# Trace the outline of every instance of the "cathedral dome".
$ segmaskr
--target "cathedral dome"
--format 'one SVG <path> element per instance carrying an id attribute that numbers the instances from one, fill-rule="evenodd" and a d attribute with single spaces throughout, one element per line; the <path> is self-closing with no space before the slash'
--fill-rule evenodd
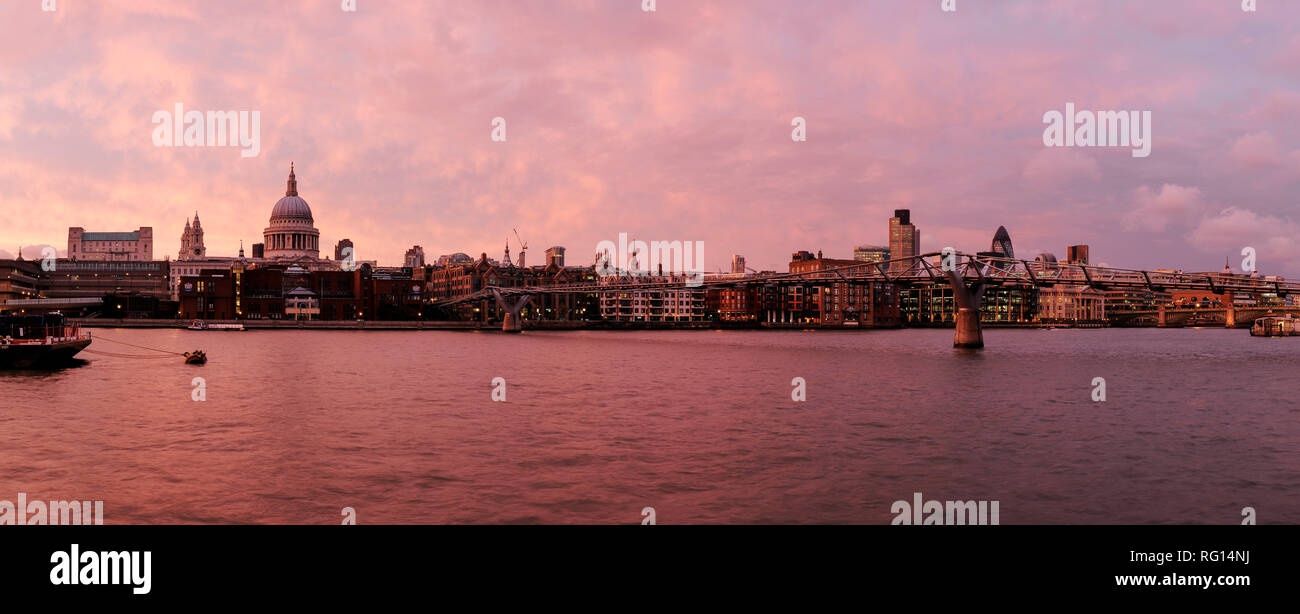
<path id="1" fill-rule="evenodd" d="M 298 195 L 295 174 L 291 164 L 291 170 L 288 180 L 285 196 L 276 203 L 271 214 L 271 220 L 284 219 L 295 219 L 313 221 L 313 217 L 308 203 Z"/>
<path id="2" fill-rule="evenodd" d="M 308 258 L 313 259 L 319 258 L 319 231 L 315 228 L 311 210 L 306 201 L 298 195 L 296 177 L 292 164 L 285 194 L 275 205 L 271 214 L 268 227 L 263 230 L 264 244 L 264 257 L 271 260 Z"/>
<path id="3" fill-rule="evenodd" d="M 298 196 L 294 195 L 281 198 L 275 205 L 271 214 L 272 219 L 280 218 L 301 219 L 311 221 L 313 220 L 311 211 L 306 201 Z"/>

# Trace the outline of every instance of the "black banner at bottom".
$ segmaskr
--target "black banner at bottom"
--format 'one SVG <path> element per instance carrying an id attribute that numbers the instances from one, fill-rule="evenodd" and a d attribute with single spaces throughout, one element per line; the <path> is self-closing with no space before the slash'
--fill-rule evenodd
<path id="1" fill-rule="evenodd" d="M 588 601 L 617 608 L 600 595 L 611 593 L 634 602 L 754 604 L 820 610 L 847 602 L 850 606 L 888 603 L 885 598 L 923 598 L 927 604 L 1002 596 L 1016 603 L 1047 594 L 1058 600 L 1093 597 L 1116 601 L 1236 601 L 1288 595 L 1294 584 L 1293 556 L 1300 526 L 1131 527 L 958 526 L 884 527 L 465 527 L 361 526 L 0 526 L 5 546 L 0 562 L 0 583 L 7 597 L 34 598 L 52 604 L 67 600 L 142 606 L 160 604 L 194 605 L 243 604 L 274 598 L 305 604 L 377 599 L 438 604 L 468 599 L 481 605 L 509 600 L 528 607 Z"/>

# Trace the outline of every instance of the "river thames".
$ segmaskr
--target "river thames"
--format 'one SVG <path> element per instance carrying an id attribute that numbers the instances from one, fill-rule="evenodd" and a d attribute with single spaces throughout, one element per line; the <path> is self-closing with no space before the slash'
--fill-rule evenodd
<path id="1" fill-rule="evenodd" d="M 544 332 L 211 331 L 98 329 L 91 350 L 145 354 L 107 339 L 178 351 L 206 349 L 207 365 L 82 354 L 80 365 L 53 372 L 0 372 L 0 499 L 103 500 L 105 523 L 340 523 L 342 508 L 353 507 L 358 523 L 641 523 L 641 509 L 653 506 L 657 523 L 891 523 L 894 500 L 998 500 L 1001 524 L 1237 524 L 1250 506 L 1261 523 L 1300 523 L 1300 403 L 1295 368 L 1300 338 L 1256 339 L 1239 329 L 986 330 L 984 351 L 954 350 L 951 330 Z M 793 378 L 806 381 L 806 402 L 792 401 Z M 1105 378 L 1105 402 L 1094 402 L 1094 378 Z M 192 400 L 201 384 L 205 401 Z"/>

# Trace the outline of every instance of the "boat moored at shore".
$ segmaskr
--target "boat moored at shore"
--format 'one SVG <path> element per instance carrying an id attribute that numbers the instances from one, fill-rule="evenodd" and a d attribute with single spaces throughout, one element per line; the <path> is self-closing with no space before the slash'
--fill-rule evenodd
<path id="1" fill-rule="evenodd" d="M 1300 336 L 1300 320 L 1288 314 L 1281 316 L 1268 316 L 1256 319 L 1251 328 L 1250 335 L 1255 336 L 1269 337 L 1288 336 Z"/>
<path id="2" fill-rule="evenodd" d="M 91 336 L 87 333 L 82 333 L 80 326 L 67 324 L 63 315 L 59 314 L 39 315 L 0 316 L 0 369 L 18 369 L 52 367 L 66 364 L 78 353 L 91 344 Z"/>
<path id="3" fill-rule="evenodd" d="M 231 331 L 244 331 L 245 327 L 241 324 L 237 323 L 206 323 L 201 320 L 194 320 L 188 327 L 189 330 L 208 330 Z"/>

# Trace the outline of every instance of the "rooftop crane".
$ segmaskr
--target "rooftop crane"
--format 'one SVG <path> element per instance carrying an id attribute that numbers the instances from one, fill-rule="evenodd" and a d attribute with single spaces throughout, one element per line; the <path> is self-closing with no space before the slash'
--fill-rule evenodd
<path id="1" fill-rule="evenodd" d="M 518 262 L 518 266 L 521 268 L 525 268 L 525 254 L 528 246 L 527 243 L 523 241 L 516 229 L 512 229 L 516 237 L 520 244 L 520 250 Z"/>

